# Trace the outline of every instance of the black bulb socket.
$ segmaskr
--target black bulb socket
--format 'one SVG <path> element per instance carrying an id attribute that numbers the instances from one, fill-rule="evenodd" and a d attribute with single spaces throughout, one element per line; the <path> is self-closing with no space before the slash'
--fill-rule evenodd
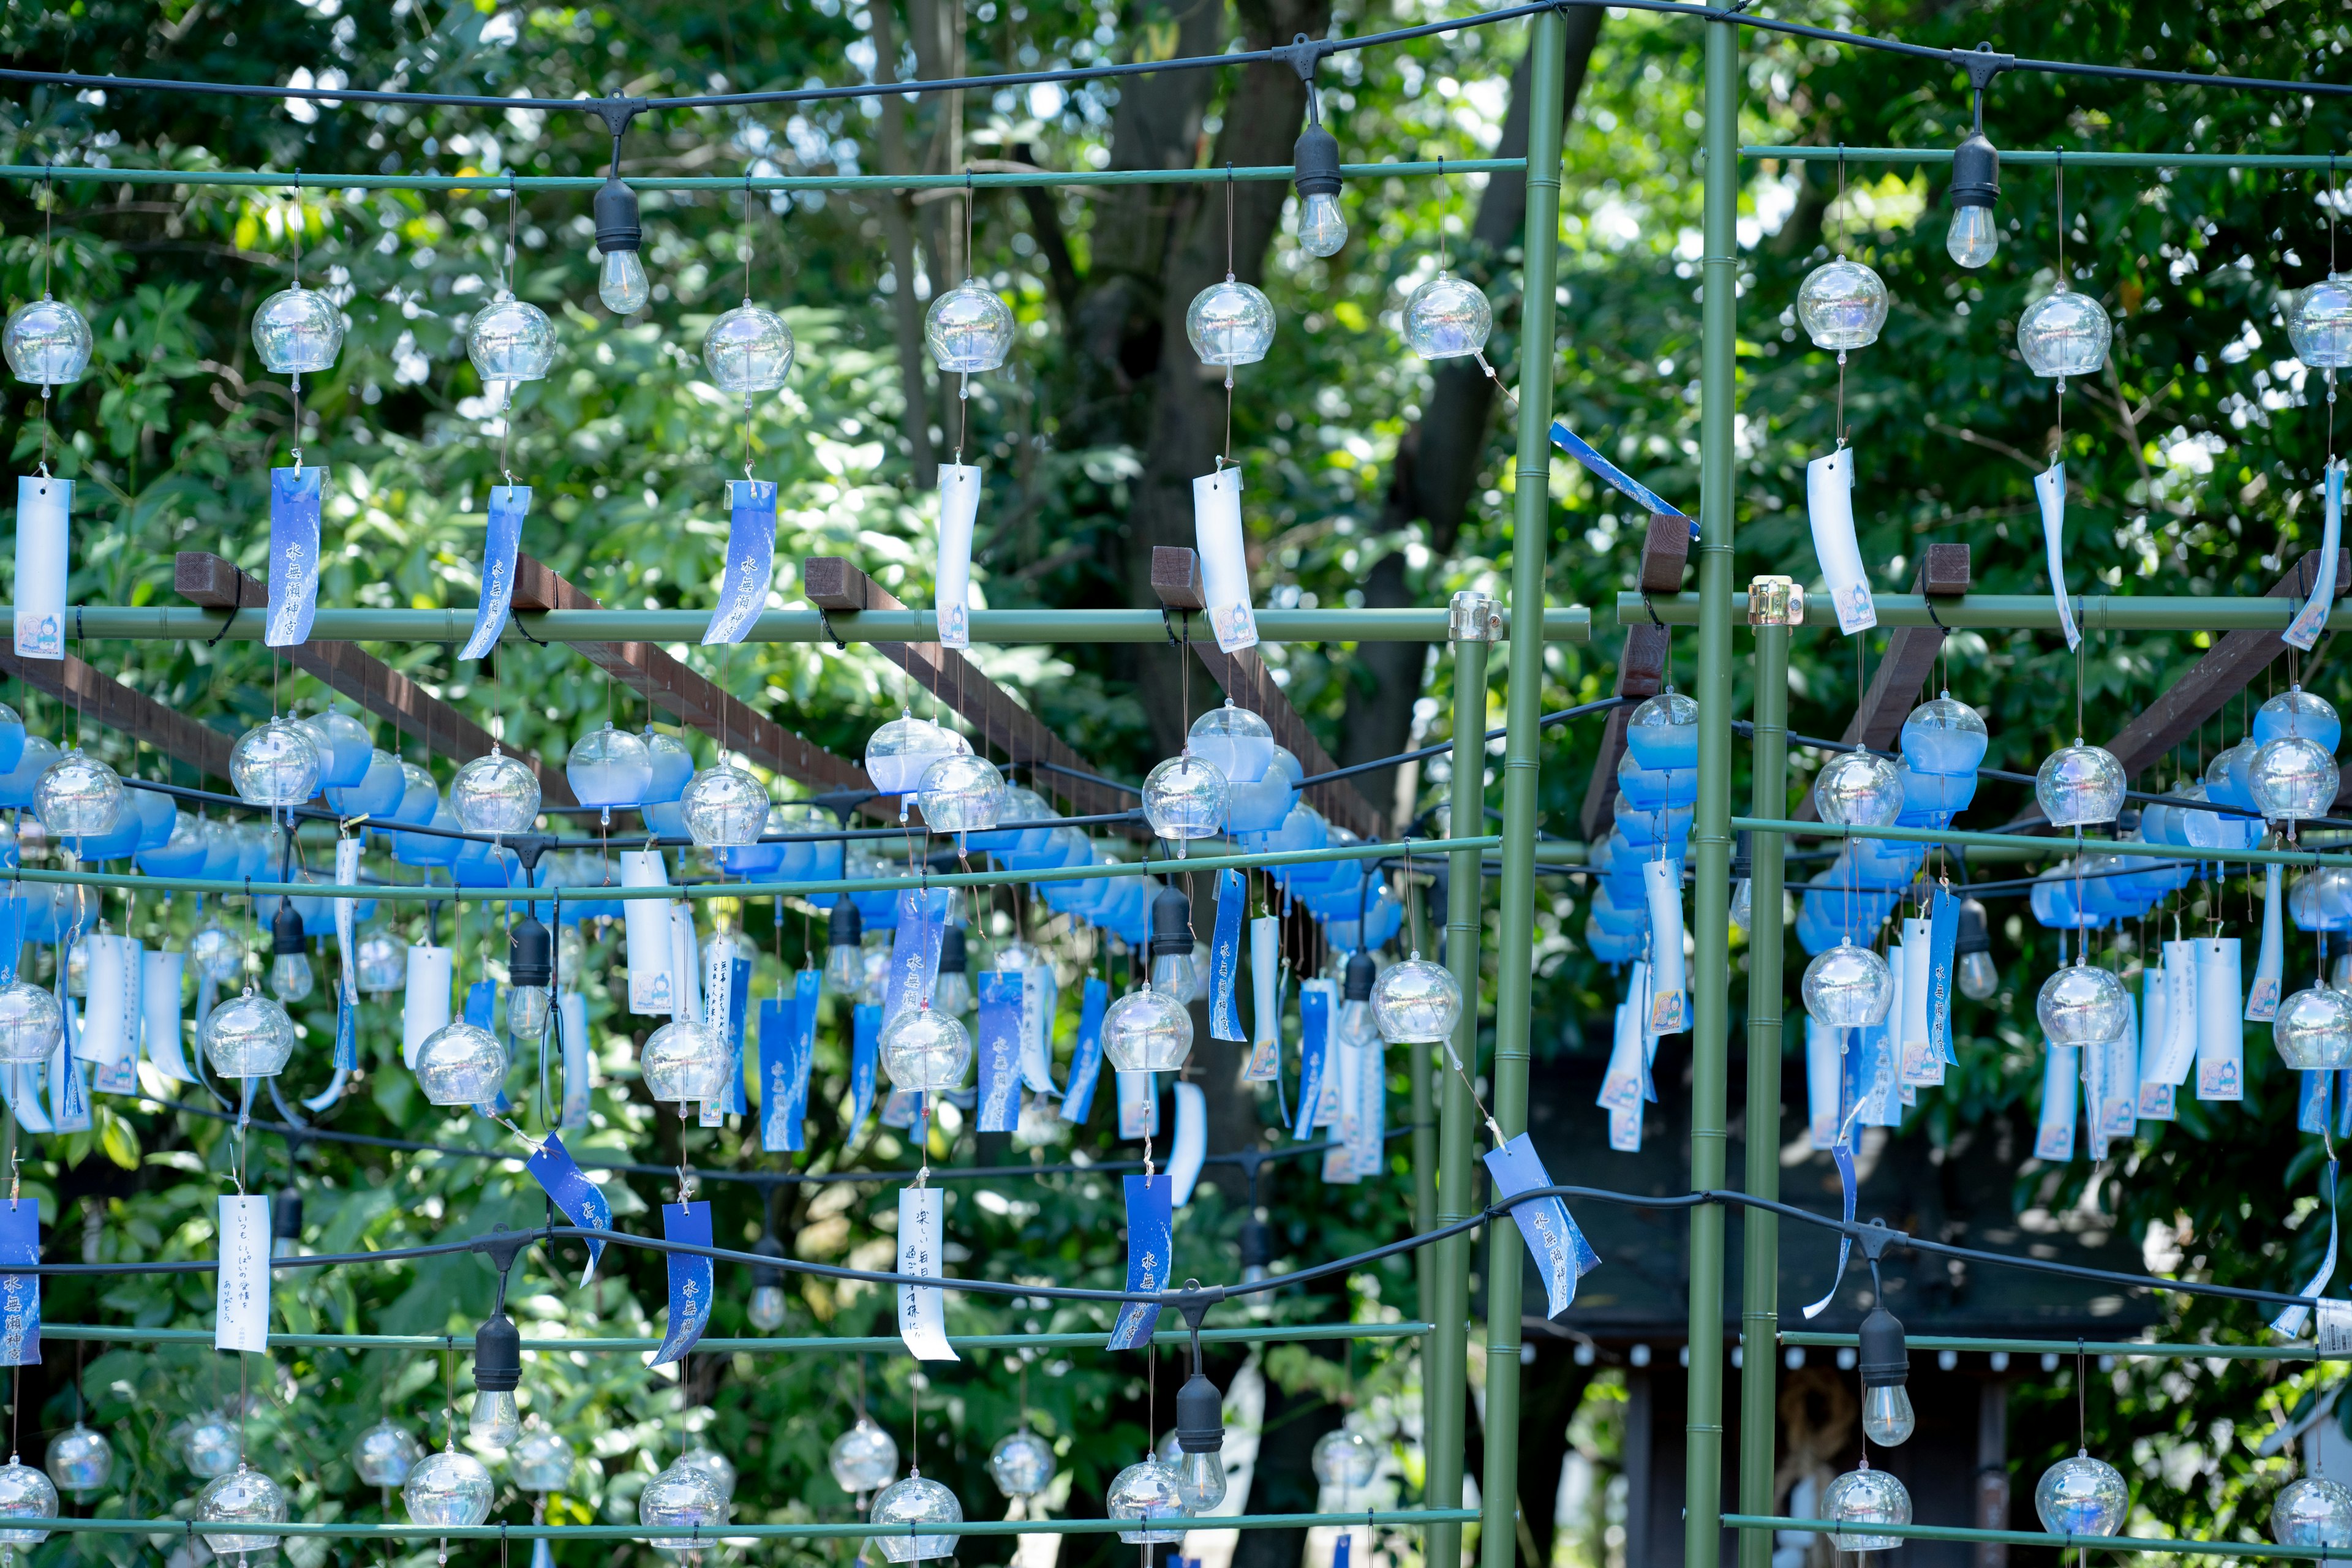
<path id="1" fill-rule="evenodd" d="M 1339 147 L 1335 137 L 1318 121 L 1309 124 L 1296 142 L 1294 151 L 1294 185 L 1301 196 L 1338 195 L 1342 186 Z"/>
<path id="2" fill-rule="evenodd" d="M 827 945 L 832 948 L 858 947 L 862 941 L 862 918 L 857 909 L 847 894 L 839 894 L 828 916 Z"/>
<path id="3" fill-rule="evenodd" d="M 299 1191 L 289 1187 L 279 1191 L 274 1195 L 272 1205 L 272 1237 L 277 1240 L 299 1242 L 302 1231 L 304 1214 L 302 1198 Z"/>
<path id="4" fill-rule="evenodd" d="M 938 973 L 967 973 L 969 969 L 968 942 L 963 927 L 950 926 L 943 932 L 937 966 Z"/>
<path id="5" fill-rule="evenodd" d="M 1949 205 L 1955 208 L 1974 207 L 1990 208 L 1996 205 L 2000 190 L 1998 152 L 1979 129 L 1958 144 L 1954 151 L 1951 181 L 1947 192 Z"/>
<path id="6" fill-rule="evenodd" d="M 521 1370 L 519 1329 L 501 1309 L 483 1322 L 475 1335 L 473 1373 L 476 1390 L 486 1393 L 510 1392 L 519 1386 Z"/>
<path id="7" fill-rule="evenodd" d="M 1864 1388 L 1903 1386 L 1907 1381 L 1907 1352 L 1903 1323 L 1882 1307 L 1874 1309 L 1860 1324 L 1857 1364 Z"/>
<path id="8" fill-rule="evenodd" d="M 271 921 L 271 949 L 274 956 L 298 955 L 305 952 L 305 932 L 303 920 L 289 900 L 282 900 L 280 906 Z"/>
<path id="9" fill-rule="evenodd" d="M 1180 1449 L 1186 1453 L 1214 1453 L 1223 1449 L 1224 1428 L 1222 1417 L 1222 1393 L 1196 1365 L 1177 1395 L 1177 1420 L 1176 1434 Z"/>
<path id="10" fill-rule="evenodd" d="M 1368 1001 L 1371 994 L 1377 975 L 1376 965 L 1370 952 L 1360 948 L 1349 956 L 1345 971 L 1343 999 L 1349 1002 Z"/>
<path id="11" fill-rule="evenodd" d="M 1240 1228 L 1238 1242 L 1240 1261 L 1244 1269 L 1270 1268 L 1273 1258 L 1273 1234 L 1268 1223 L 1254 1216 L 1244 1220 Z"/>
<path id="12" fill-rule="evenodd" d="M 635 192 L 615 175 L 611 175 L 598 190 L 592 203 L 597 248 L 604 254 L 641 249 L 643 238 L 639 200 Z"/>
<path id="13" fill-rule="evenodd" d="M 1195 945 L 1189 898 L 1177 887 L 1170 885 L 1162 888 L 1153 900 L 1150 911 L 1150 936 L 1149 956 L 1154 959 L 1165 956 L 1192 954 Z"/>
<path id="14" fill-rule="evenodd" d="M 550 928 L 528 912 L 510 928 L 508 966 L 511 986 L 550 988 L 554 981 L 554 941 Z"/>
<path id="15" fill-rule="evenodd" d="M 780 1266 L 770 1264 L 754 1264 L 749 1269 L 751 1286 L 755 1289 L 767 1288 L 782 1288 L 784 1283 L 784 1271 Z M 761 1258 L 782 1260 L 786 1255 L 782 1243 L 772 1234 L 763 1233 L 751 1248 L 752 1252 Z"/>
<path id="16" fill-rule="evenodd" d="M 1957 955 L 1990 952 L 1989 917 L 1984 905 L 1975 898 L 1961 900 L 1958 911 L 1958 922 L 1955 937 L 1954 951 Z"/>

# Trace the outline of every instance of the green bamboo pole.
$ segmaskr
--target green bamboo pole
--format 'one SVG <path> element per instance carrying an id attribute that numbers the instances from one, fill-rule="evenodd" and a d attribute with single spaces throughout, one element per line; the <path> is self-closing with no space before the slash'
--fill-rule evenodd
<path id="1" fill-rule="evenodd" d="M 1532 60 L 1519 367 L 1517 451 L 1514 475 L 1511 603 L 1523 614 L 1543 613 L 1549 522 L 1550 443 L 1565 54 L 1563 16 L 1555 9 L 1536 16 L 1527 44 Z M 1503 1138 L 1525 1131 L 1530 1038 L 1543 647 L 1533 638 L 1512 643 L 1508 665 L 1497 1001 L 1491 1112 Z M 1523 1245 L 1514 1222 L 1498 1218 L 1487 1226 L 1484 1516 L 1481 1544 L 1484 1568 L 1514 1568 L 1516 1558 Z"/>
<path id="2" fill-rule="evenodd" d="M 2302 605 L 2299 597 L 2200 597 L 2190 595 L 2069 595 L 2075 617 L 2084 632 L 2283 630 Z M 2053 630 L 2060 626 L 2055 598 L 2047 595 L 1969 595 L 1930 602 L 1921 595 L 1874 595 L 1874 610 L 1879 627 L 1941 626 L 1948 629 Z M 1700 598 L 1693 594 L 1651 596 L 1621 593 L 1615 607 L 1620 626 L 1649 626 L 1651 610 L 1665 625 L 1696 625 L 1701 617 Z M 1806 629 L 1834 637 L 1837 624 L 1832 601 L 1824 595 L 1806 595 Z M 2352 626 L 2352 610 L 2340 604 L 2331 612 L 2330 622 Z M 1734 594 L 1730 606 L 1735 616 L 1747 614 L 1747 595 Z"/>
<path id="3" fill-rule="evenodd" d="M 1694 1188 L 1717 1188 L 1725 1183 L 1727 1142 L 1728 945 L 1734 506 L 1735 324 L 1737 259 L 1738 68 L 1737 25 L 1724 18 L 1706 23 L 1704 182 L 1700 539 L 1698 546 L 1698 791 L 1690 838 L 1696 945 L 1689 982 L 1693 1017 L 1691 1183 Z M 1719 1205 L 1695 1207 L 1689 1226 L 1688 1382 L 1684 1563 L 1695 1567 L 1717 1561 L 1720 1510 L 1725 1222 Z"/>
<path id="4" fill-rule="evenodd" d="M 1746 1191 L 1752 1196 L 1778 1201 L 1782 1051 L 1783 929 L 1780 917 L 1786 839 L 1761 834 L 1751 840 L 1749 868 L 1751 903 L 1748 949 L 1748 1070 L 1745 1106 Z M 1738 1469 L 1740 1508 L 1750 1514 L 1771 1511 L 1777 1433 L 1776 1364 L 1779 1216 L 1753 1206 L 1745 1214 L 1740 1455 Z M 1777 620 L 1755 627 L 1751 810 L 1776 814 L 1786 809 L 1788 626 Z M 1739 1568 L 1769 1568 L 1774 1542 L 1768 1532 L 1746 1531 L 1739 1540 Z"/>

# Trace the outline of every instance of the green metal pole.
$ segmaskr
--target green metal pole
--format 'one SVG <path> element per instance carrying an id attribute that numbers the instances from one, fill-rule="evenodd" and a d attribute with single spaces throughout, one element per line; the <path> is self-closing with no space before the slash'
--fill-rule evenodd
<path id="1" fill-rule="evenodd" d="M 1550 504 L 1549 492 L 1564 69 L 1564 18 L 1559 10 L 1539 13 L 1530 27 L 1531 71 L 1517 452 L 1513 519 L 1511 604 L 1523 616 L 1540 616 L 1545 601 Z M 1525 1131 L 1530 1037 L 1543 647 L 1539 638 L 1514 640 L 1508 659 L 1497 994 L 1492 1112 L 1502 1137 Z M 1517 1554 L 1516 1526 L 1523 1247 L 1515 1223 L 1500 1218 L 1488 1226 L 1486 1382 L 1482 1552 L 1484 1568 L 1513 1568 Z"/>
<path id="2" fill-rule="evenodd" d="M 1746 1191 L 1753 1196 L 1778 1200 L 1783 983 L 1783 930 L 1780 919 L 1786 839 L 1763 834 L 1750 841 L 1751 903 L 1748 951 L 1748 1068 L 1745 1125 Z M 1776 1430 L 1778 1215 L 1752 1207 L 1745 1215 L 1739 1507 L 1748 1515 L 1772 1512 Z M 1788 626 L 1777 620 L 1755 626 L 1752 809 L 1759 814 L 1786 809 Z M 1769 1568 L 1774 1542 L 1770 1532 L 1748 1531 L 1739 1538 L 1739 1568 Z M 1749 598 L 1760 602 L 1761 584 Z"/>
<path id="3" fill-rule="evenodd" d="M 1428 1247 L 1433 1287 L 1427 1314 L 1434 1328 L 1429 1340 L 1424 1375 L 1426 1476 L 1424 1507 L 1458 1507 L 1462 1500 L 1466 1434 L 1466 1368 L 1470 1238 L 1465 1233 Z M 1483 821 L 1487 656 L 1487 598 L 1466 592 L 1454 597 L 1454 682 L 1450 821 Z M 1445 960 L 1465 1000 L 1450 1050 L 1473 1071 L 1477 1056 L 1484 879 L 1478 852 L 1462 852 L 1450 857 Z M 1431 1053 L 1441 1068 L 1437 1175 L 1437 1223 L 1441 1227 L 1466 1218 L 1476 1209 L 1473 1154 L 1477 1124 L 1469 1085 L 1446 1064 L 1446 1046 Z M 1453 1523 L 1433 1523 L 1424 1550 L 1425 1568 L 1460 1568 L 1461 1529 Z"/>
<path id="4" fill-rule="evenodd" d="M 1694 879 L 1692 1185 L 1699 1189 L 1723 1184 L 1727 1164 L 1730 817 L 1735 363 L 1738 104 L 1737 26 L 1727 20 L 1706 24 L 1700 502 L 1698 685 L 1698 792 L 1690 842 Z M 1719 1205 L 1694 1208 L 1689 1232 L 1689 1367 L 1684 1563 L 1696 1568 L 1718 1561 L 1721 1472 L 1724 1274 L 1724 1219 Z"/>

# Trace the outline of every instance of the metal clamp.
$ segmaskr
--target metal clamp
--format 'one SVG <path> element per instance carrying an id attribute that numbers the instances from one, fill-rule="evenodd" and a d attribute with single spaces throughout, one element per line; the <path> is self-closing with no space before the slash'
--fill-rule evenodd
<path id="1" fill-rule="evenodd" d="M 1449 604 L 1448 637 L 1450 641 L 1472 641 L 1490 643 L 1499 640 L 1502 633 L 1502 610 L 1498 601 L 1474 590 L 1464 590 L 1453 595 Z"/>
<path id="2" fill-rule="evenodd" d="M 1751 626 L 1791 626 L 1801 625 L 1804 619 L 1804 595 L 1796 581 L 1791 577 L 1767 575 L 1751 579 L 1748 597 L 1748 619 Z"/>

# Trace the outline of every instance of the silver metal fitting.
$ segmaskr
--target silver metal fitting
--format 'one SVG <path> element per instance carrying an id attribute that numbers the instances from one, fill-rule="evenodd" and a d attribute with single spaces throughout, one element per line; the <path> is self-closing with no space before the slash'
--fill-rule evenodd
<path id="1" fill-rule="evenodd" d="M 1748 599 L 1748 619 L 1751 626 L 1799 626 L 1804 621 L 1804 595 L 1796 581 L 1790 576 L 1758 576 L 1750 582 Z"/>
<path id="2" fill-rule="evenodd" d="M 1453 595 L 1449 607 L 1449 640 L 1491 642 L 1498 641 L 1502 634 L 1503 617 L 1499 602 L 1476 591 L 1465 590 Z"/>

